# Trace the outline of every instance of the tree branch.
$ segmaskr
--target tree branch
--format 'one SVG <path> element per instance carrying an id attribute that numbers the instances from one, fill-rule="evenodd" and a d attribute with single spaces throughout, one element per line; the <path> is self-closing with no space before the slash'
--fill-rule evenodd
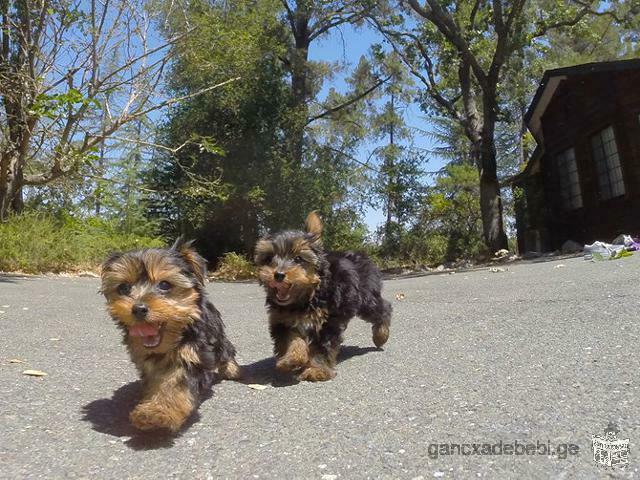
<path id="1" fill-rule="evenodd" d="M 221 87 L 235 81 L 239 80 L 240 76 L 215 85 L 200 90 L 191 94 L 172 98 L 146 109 L 139 110 L 134 113 L 125 115 L 119 118 L 109 126 L 104 128 L 100 135 L 85 134 L 85 138 L 80 148 L 71 152 L 67 152 L 56 158 L 51 169 L 47 172 L 37 174 L 25 175 L 23 183 L 26 185 L 35 186 L 47 184 L 58 178 L 74 173 L 82 163 L 82 155 L 89 151 L 114 133 L 125 124 L 143 116 L 151 112 L 178 102 L 192 98 Z M 66 170 L 62 166 L 69 158 L 70 153 L 77 157 Z"/>
<path id="2" fill-rule="evenodd" d="M 284 7 L 286 11 L 286 15 L 292 31 L 292 32 L 295 38 L 297 30 L 296 27 L 295 16 L 293 12 L 289 6 L 287 0 L 281 0 L 281 2 Z"/>
<path id="3" fill-rule="evenodd" d="M 549 24 L 541 23 L 538 26 L 537 30 L 532 34 L 532 38 L 538 38 L 546 35 L 551 30 L 567 27 L 575 26 L 579 22 L 588 15 L 599 16 L 608 16 L 612 18 L 617 22 L 623 22 L 623 19 L 618 16 L 613 10 L 598 11 L 593 9 L 590 2 L 579 0 L 569 0 L 574 4 L 581 7 L 572 18 Z"/>
<path id="4" fill-rule="evenodd" d="M 308 125 L 313 122 L 320 119 L 333 114 L 357 102 L 363 98 L 367 96 L 391 78 L 391 76 L 389 76 L 383 80 L 380 80 L 375 84 L 366 90 L 343 103 L 328 109 L 321 113 L 317 115 L 311 117 L 307 120 L 306 125 Z"/>
<path id="5" fill-rule="evenodd" d="M 382 34 L 405 64 L 409 69 L 411 74 L 421 81 L 426 88 L 427 94 L 439 105 L 447 111 L 453 118 L 462 119 L 463 117 L 455 106 L 456 99 L 448 99 L 438 90 L 433 69 L 433 63 L 426 49 L 417 36 L 408 32 L 396 32 L 385 29 L 375 18 L 369 17 L 369 19 Z M 397 42 L 401 40 L 397 37 L 403 37 L 404 35 L 414 41 L 420 52 L 424 61 L 427 74 L 426 78 L 398 47 Z"/>
<path id="6" fill-rule="evenodd" d="M 424 8 L 419 4 L 417 0 L 407 0 L 411 8 L 422 17 L 430 21 L 453 45 L 471 66 L 478 81 L 484 89 L 487 83 L 487 75 L 476 57 L 471 50 L 459 27 L 447 12 L 443 9 L 438 0 L 427 0 Z"/>

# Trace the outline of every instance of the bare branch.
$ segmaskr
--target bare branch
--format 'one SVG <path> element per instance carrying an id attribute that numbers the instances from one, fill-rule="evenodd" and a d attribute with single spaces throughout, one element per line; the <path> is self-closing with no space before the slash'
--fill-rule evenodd
<path id="1" fill-rule="evenodd" d="M 383 84 L 388 81 L 391 77 L 390 76 L 386 78 L 375 83 L 375 84 L 359 94 L 356 95 L 351 98 L 343 103 L 328 109 L 323 112 L 308 119 L 306 123 L 307 125 L 315 121 L 338 112 L 339 111 L 355 103 L 364 98 L 370 94 Z"/>
<path id="2" fill-rule="evenodd" d="M 459 27 L 447 12 L 443 9 L 441 4 L 436 0 L 427 0 L 424 7 L 419 4 L 418 0 L 407 0 L 411 8 L 422 17 L 430 21 L 460 53 L 471 66 L 478 81 L 484 89 L 487 83 L 487 74 L 480 64 L 476 56 L 472 53 L 470 48 Z"/>
<path id="3" fill-rule="evenodd" d="M 148 114 L 159 109 L 196 97 L 236 81 L 240 80 L 241 77 L 236 77 L 220 83 L 183 96 L 171 98 L 149 108 L 138 111 L 134 114 L 125 117 L 121 124 L 127 123 L 135 119 Z"/>
<path id="4" fill-rule="evenodd" d="M 310 36 L 310 41 L 312 41 L 325 33 L 331 29 L 338 26 L 356 21 L 362 18 L 363 14 L 359 12 L 358 12 L 345 16 L 339 16 L 336 18 L 322 23 L 320 27 L 314 29 L 312 34 Z"/>
<path id="5" fill-rule="evenodd" d="M 455 106 L 457 99 L 447 99 L 438 89 L 433 67 L 433 63 L 427 50 L 420 40 L 416 35 L 409 32 L 396 32 L 387 29 L 383 26 L 374 18 L 369 19 L 390 44 L 395 52 L 409 69 L 410 73 L 419 80 L 426 88 L 426 92 L 438 105 L 446 110 L 453 118 L 460 119 L 464 118 L 462 114 Z M 420 51 L 426 72 L 426 76 L 411 62 L 397 44 L 403 37 L 407 37 L 413 41 Z"/>
<path id="6" fill-rule="evenodd" d="M 281 0 L 281 2 L 285 8 L 286 12 L 287 19 L 290 25 L 292 32 L 295 38 L 297 32 L 296 24 L 295 20 L 295 16 L 293 12 L 288 4 L 287 0 Z"/>

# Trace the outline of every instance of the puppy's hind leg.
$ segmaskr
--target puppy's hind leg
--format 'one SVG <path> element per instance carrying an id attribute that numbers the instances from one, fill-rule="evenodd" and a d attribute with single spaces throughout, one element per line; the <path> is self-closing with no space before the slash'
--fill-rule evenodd
<path id="1" fill-rule="evenodd" d="M 378 294 L 374 296 L 372 302 L 362 306 L 358 314 L 364 320 L 372 324 L 372 338 L 376 347 L 381 348 L 387 341 L 389 337 L 392 309 L 392 305 Z"/>
<path id="2" fill-rule="evenodd" d="M 242 367 L 239 366 L 235 358 L 235 354 L 236 352 L 234 347 L 229 340 L 225 337 L 222 343 L 223 343 L 221 358 L 217 366 L 219 376 L 228 380 L 238 380 L 242 378 L 243 374 Z"/>
<path id="3" fill-rule="evenodd" d="M 234 358 L 230 360 L 225 362 L 221 362 L 218 366 L 218 373 L 223 379 L 232 380 L 237 380 L 241 379 L 243 375 L 242 368 L 236 361 Z"/>
<path id="4" fill-rule="evenodd" d="M 335 366 L 337 357 L 339 350 L 339 346 L 336 347 L 332 346 L 328 348 L 318 349 L 312 347 L 311 358 L 307 367 L 302 371 L 298 377 L 299 380 L 313 382 L 332 380 L 336 375 Z"/>

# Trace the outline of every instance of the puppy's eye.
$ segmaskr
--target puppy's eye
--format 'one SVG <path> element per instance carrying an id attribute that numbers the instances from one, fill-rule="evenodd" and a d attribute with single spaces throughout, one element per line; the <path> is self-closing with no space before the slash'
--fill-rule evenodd
<path id="1" fill-rule="evenodd" d="M 297 256 L 294 258 L 294 262 L 298 264 L 301 264 L 305 262 L 305 261 L 301 256 Z"/>
<path id="2" fill-rule="evenodd" d="M 166 281 L 162 281 L 157 284 L 158 289 L 164 292 L 171 290 L 172 286 L 172 284 Z"/>
<path id="3" fill-rule="evenodd" d="M 123 284 L 118 285 L 117 290 L 118 294 L 123 295 L 128 295 L 131 291 L 131 285 L 126 283 L 121 283 Z"/>
<path id="4" fill-rule="evenodd" d="M 272 263 L 274 256 L 272 255 L 268 255 L 263 258 L 263 262 L 264 264 L 268 264 Z"/>

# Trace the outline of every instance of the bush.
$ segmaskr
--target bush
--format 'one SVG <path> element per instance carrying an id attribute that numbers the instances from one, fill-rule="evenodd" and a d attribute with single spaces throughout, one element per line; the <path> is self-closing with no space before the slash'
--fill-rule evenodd
<path id="1" fill-rule="evenodd" d="M 223 255 L 220 259 L 217 270 L 212 275 L 214 279 L 221 280 L 229 280 L 233 281 L 238 280 L 243 280 L 255 278 L 256 273 L 254 265 L 245 257 L 234 252 L 230 252 Z"/>
<path id="2" fill-rule="evenodd" d="M 84 219 L 75 218 L 67 215 L 54 216 L 40 213 L 27 212 L 21 215 L 11 217 L 7 223 L 0 223 L 0 271 L 19 271 L 27 273 L 35 273 L 91 270 L 95 270 L 110 252 L 139 248 L 164 246 L 164 242 L 158 238 L 133 234 L 122 233 L 115 222 L 92 217 Z"/>

